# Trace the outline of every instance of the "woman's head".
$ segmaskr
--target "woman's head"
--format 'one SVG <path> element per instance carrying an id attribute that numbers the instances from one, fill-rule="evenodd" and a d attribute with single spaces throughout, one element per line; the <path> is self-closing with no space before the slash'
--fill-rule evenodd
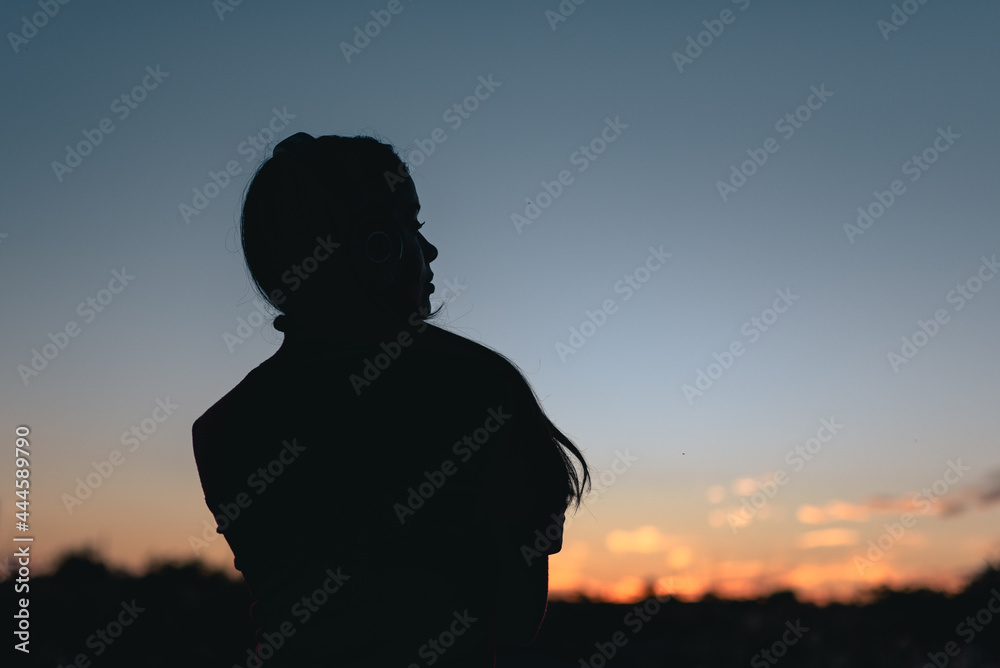
<path id="1" fill-rule="evenodd" d="M 263 297 L 278 310 L 297 319 L 324 319 L 341 312 L 388 318 L 428 317 L 431 272 L 429 265 L 438 253 L 418 230 L 419 201 L 412 180 L 393 147 L 370 137 L 322 136 L 314 139 L 302 133 L 278 145 L 273 156 L 262 164 L 247 188 L 242 214 L 241 233 L 244 256 L 254 284 Z"/>

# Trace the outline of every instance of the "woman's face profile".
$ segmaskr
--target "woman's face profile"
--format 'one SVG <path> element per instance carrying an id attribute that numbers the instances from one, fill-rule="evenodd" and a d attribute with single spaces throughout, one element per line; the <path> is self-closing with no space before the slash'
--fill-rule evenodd
<path id="1" fill-rule="evenodd" d="M 397 284 L 402 291 L 402 297 L 409 314 L 417 312 L 426 315 L 430 310 L 430 295 L 434 288 L 432 283 L 433 273 L 429 265 L 438 255 L 437 248 L 428 241 L 419 230 L 422 224 L 418 220 L 420 205 L 413 180 L 407 178 L 397 189 L 395 202 L 392 213 L 400 233 L 402 241 L 403 252 L 401 261 L 395 273 Z"/>

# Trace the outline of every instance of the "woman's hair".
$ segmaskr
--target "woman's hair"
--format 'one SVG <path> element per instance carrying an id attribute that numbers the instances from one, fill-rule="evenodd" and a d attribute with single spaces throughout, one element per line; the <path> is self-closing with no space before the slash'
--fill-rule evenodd
<path id="1" fill-rule="evenodd" d="M 545 416 L 546 421 L 548 421 L 553 442 L 559 446 L 557 450 L 563 462 L 567 472 L 567 481 L 570 487 L 570 493 L 566 499 L 567 507 L 573 505 L 574 509 L 578 509 L 591 485 L 591 478 L 588 465 L 582 453 L 568 437 L 560 430 Z M 574 464 L 570 461 L 567 451 L 581 464 L 582 476 L 578 473 Z"/>
<path id="2" fill-rule="evenodd" d="M 328 135 L 309 140 L 290 156 L 279 152 L 261 164 L 247 187 L 241 217 L 241 240 L 245 259 L 255 290 L 278 311 L 285 314 L 308 311 L 324 296 L 342 286 L 348 275 L 347 257 L 352 231 L 359 221 L 352 213 L 365 205 L 378 212 L 389 212 L 393 204 L 397 185 L 410 178 L 404 163 L 390 145 L 368 136 L 347 137 Z M 315 271 L 302 278 L 302 272 L 293 271 L 307 257 L 331 257 L 318 262 Z M 341 244 L 337 251 L 329 253 L 330 242 Z"/>
<path id="3" fill-rule="evenodd" d="M 530 391 L 544 425 L 548 430 L 552 443 L 560 457 L 566 472 L 565 479 L 565 487 L 568 491 L 564 500 L 567 508 L 572 505 L 574 509 L 578 509 L 591 485 L 591 477 L 588 464 L 584 456 L 570 438 L 555 426 L 545 413 L 537 396 L 521 370 L 512 360 L 498 352 L 499 356 L 508 361 L 521 378 Z M 581 464 L 582 474 L 577 471 L 575 464 L 570 460 L 569 453 Z"/>
<path id="4" fill-rule="evenodd" d="M 392 146 L 369 136 L 348 137 L 328 135 L 309 140 L 295 149 L 294 156 L 278 153 L 262 163 L 247 187 L 241 217 L 241 240 L 247 267 L 256 290 L 275 309 L 286 315 L 307 312 L 344 286 L 349 274 L 347 255 L 352 228 L 360 222 L 351 212 L 366 204 L 377 211 L 391 211 L 398 185 L 410 177 L 405 165 Z M 564 465 L 566 475 L 561 488 L 568 491 L 565 504 L 579 506 L 590 483 L 590 473 L 582 453 L 544 414 L 537 398 L 531 390 L 541 418 Z M 293 273 L 293 268 L 315 253 L 322 242 L 330 237 L 346 251 L 316 264 L 316 270 L 304 280 Z M 582 464 L 582 477 L 570 460 L 567 450 Z M 507 359 L 529 389 L 530 385 L 514 363 Z M 440 309 L 424 318 L 436 316 Z"/>

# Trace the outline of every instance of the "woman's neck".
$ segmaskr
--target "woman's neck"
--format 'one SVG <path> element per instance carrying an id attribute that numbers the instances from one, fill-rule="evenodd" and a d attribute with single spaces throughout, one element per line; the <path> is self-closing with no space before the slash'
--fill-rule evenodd
<path id="1" fill-rule="evenodd" d="M 274 322 L 274 328 L 285 333 L 286 341 L 309 340 L 321 340 L 331 342 L 372 342 L 394 340 L 402 333 L 421 326 L 423 318 L 418 313 L 396 316 L 365 314 L 356 314 L 348 311 L 335 314 L 312 312 L 308 314 L 282 315 L 277 317 Z"/>

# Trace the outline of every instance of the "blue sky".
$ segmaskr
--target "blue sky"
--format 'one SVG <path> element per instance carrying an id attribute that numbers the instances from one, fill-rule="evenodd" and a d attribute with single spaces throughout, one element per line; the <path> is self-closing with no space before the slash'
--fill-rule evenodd
<path id="1" fill-rule="evenodd" d="M 984 280 L 1000 248 L 996 218 L 998 9 L 994 2 L 924 3 L 892 32 L 893 3 L 587 2 L 552 24 L 559 2 L 402 2 L 390 3 L 244 2 L 220 14 L 214 3 L 68 3 L 27 41 L 3 46 L 5 160 L 0 271 L 5 309 L 2 400 L 6 432 L 23 423 L 33 429 L 33 519 L 52 547 L 97 540 L 113 558 L 133 564 L 151 555 L 191 555 L 188 538 L 207 517 L 189 443 L 192 421 L 275 350 L 282 336 L 264 323 L 243 343 L 226 345 L 242 319 L 261 323 L 235 235 L 242 191 L 272 144 L 291 134 L 374 134 L 394 144 L 412 166 L 428 237 L 439 249 L 434 274 L 465 286 L 444 311 L 445 326 L 506 353 L 525 371 L 551 416 L 603 470 L 627 447 L 639 460 L 573 526 L 582 554 L 566 581 L 589 587 L 626 587 L 629 576 L 685 574 L 653 553 L 612 558 L 606 536 L 649 525 L 691 547 L 691 570 L 723 560 L 789 564 L 847 562 L 878 530 L 879 521 L 857 524 L 857 541 L 819 550 L 795 551 L 796 507 L 903 496 L 936 479 L 956 456 L 974 467 L 958 486 L 983 491 L 1000 465 L 995 445 L 1000 281 Z M 921 522 L 927 538 L 886 557 L 906 577 L 964 572 L 1000 549 L 995 504 Z M 832 415 L 845 426 L 772 502 L 773 515 L 736 534 L 707 520 L 736 499 L 737 481 L 770 475 Z M 93 494 L 69 512 L 63 497 L 167 398 L 178 406 Z M 556 347 L 611 298 L 614 312 L 564 361 Z M 80 330 L 36 376 L 18 371 L 72 320 Z M 947 319 L 907 363 L 894 367 L 888 358 L 942 309 Z M 736 341 L 746 348 L 699 396 L 683 391 Z M 898 179 L 898 196 L 861 235 L 844 230 Z M 113 126 L 70 173 L 52 167 L 106 120 Z M 565 169 L 572 178 L 528 226 L 512 222 L 554 182 Z M 5 34 L 22 32 L 39 4 L 17 1 L 0 9 Z M 651 247 L 671 255 L 626 299 L 619 280 L 644 278 Z M 343 46 L 379 16 L 392 19 L 348 59 Z M 968 550 L 941 559 L 932 544 L 953 532 Z M 768 314 L 780 290 L 795 295 L 784 314 Z M 134 276 L 119 293 L 105 292 L 116 271 Z M 734 165 L 751 174 L 723 198 Z M 962 285 L 982 288 L 962 304 L 948 294 Z M 232 558 L 218 542 L 206 555 L 220 564 Z M 202 211 L 184 217 L 216 175 Z M 777 317 L 753 338 L 744 323 Z M 926 153 L 934 162 L 916 175 L 911 160 Z M 110 300 L 87 320 L 87 298 Z M 705 500 L 713 485 L 727 489 L 725 501 Z"/>

